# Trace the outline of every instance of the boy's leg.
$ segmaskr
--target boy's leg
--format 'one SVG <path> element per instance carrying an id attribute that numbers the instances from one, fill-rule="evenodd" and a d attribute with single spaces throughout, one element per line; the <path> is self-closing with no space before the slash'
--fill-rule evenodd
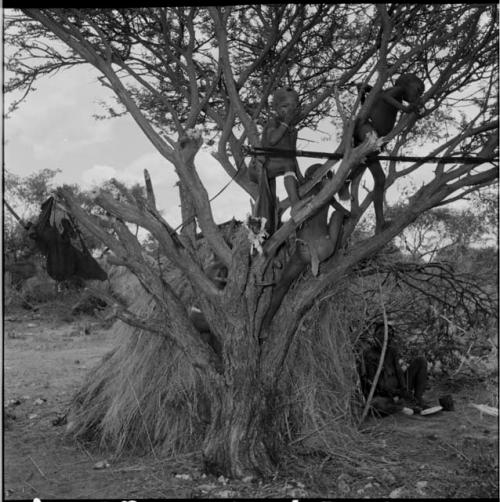
<path id="1" fill-rule="evenodd" d="M 409 391 L 413 391 L 414 396 L 418 404 L 423 403 L 423 396 L 427 383 L 428 378 L 427 367 L 427 360 L 423 357 L 418 357 L 413 359 L 412 359 L 406 373 L 407 384 Z"/>
<path id="2" fill-rule="evenodd" d="M 275 183 L 274 179 L 270 180 L 267 175 L 266 169 L 262 169 L 259 175 L 259 193 L 254 207 L 253 216 L 260 217 L 265 217 L 267 221 L 265 227 L 266 231 L 271 235 L 273 234 L 276 228 L 276 206 Z"/>
<path id="3" fill-rule="evenodd" d="M 330 219 L 329 226 L 329 234 L 332 244 L 332 254 L 336 250 L 339 243 L 339 239 L 341 235 L 343 220 L 344 222 L 344 214 L 339 210 L 333 212 Z"/>
<path id="4" fill-rule="evenodd" d="M 385 183 L 386 178 L 382 168 L 380 162 L 377 160 L 371 162 L 368 167 L 373 176 L 374 184 L 372 195 L 373 202 L 376 220 L 376 233 L 379 233 L 385 229 L 385 221 L 383 213 L 383 202 Z"/>

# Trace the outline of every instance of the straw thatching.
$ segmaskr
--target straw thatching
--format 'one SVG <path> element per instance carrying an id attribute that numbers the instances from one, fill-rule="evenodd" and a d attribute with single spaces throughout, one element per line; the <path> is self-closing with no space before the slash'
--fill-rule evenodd
<path id="1" fill-rule="evenodd" d="M 91 440 L 100 446 L 111 448 L 117 456 L 127 450 L 160 454 L 171 454 L 199 449 L 210 419 L 204 384 L 175 344 L 167 338 L 146 332 L 118 321 L 111 328 L 116 338 L 116 346 L 89 375 L 83 386 L 72 401 L 68 418 L 68 432 L 74 437 Z M 335 303 L 340 299 L 331 297 L 312 310 L 304 321 L 292 345 L 279 390 L 280 397 L 272 411 L 273 421 L 279 423 L 283 442 L 307 449 L 348 449 L 355 431 L 355 423 L 352 406 L 357 384 L 353 351 L 349 337 L 342 329 L 346 317 Z M 112 267 L 110 274 L 113 294 L 130 302 L 130 310 L 143 319 L 160 316 L 152 300 L 132 274 L 122 267 Z M 180 275 L 165 264 L 162 268 L 165 272 L 164 276 L 187 304 L 192 304 L 194 297 L 189 284 Z M 202 251 L 206 263 L 210 258 L 210 253 Z"/>
<path id="2" fill-rule="evenodd" d="M 68 431 L 71 435 L 99 441 L 99 445 L 111 447 L 118 453 L 130 448 L 141 451 L 151 451 L 153 445 L 171 451 L 188 449 L 199 435 L 207 419 L 197 401 L 200 394 L 198 378 L 177 346 L 167 338 L 136 328 L 117 320 L 111 329 L 116 340 L 116 346 L 88 376 L 82 388 L 73 399 L 68 419 Z M 123 267 L 112 266 L 110 270 L 110 281 L 113 295 L 129 303 L 129 309 L 140 318 L 161 320 L 161 315 L 153 300 L 143 288 L 135 276 Z M 163 260 L 164 279 L 169 282 L 187 304 L 192 303 L 192 292 L 187 281 L 174 271 L 168 270 L 168 264 Z"/>

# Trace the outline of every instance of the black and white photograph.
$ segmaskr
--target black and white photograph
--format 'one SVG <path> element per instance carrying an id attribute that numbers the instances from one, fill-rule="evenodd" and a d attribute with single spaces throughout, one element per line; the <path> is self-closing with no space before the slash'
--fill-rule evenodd
<path id="1" fill-rule="evenodd" d="M 169 3 L 167 7 L 2 7 L 3 91 L 3 197 L 2 500 L 279 499 L 499 499 L 499 257 L 499 16 L 497 3 L 318 3 L 219 4 Z"/>

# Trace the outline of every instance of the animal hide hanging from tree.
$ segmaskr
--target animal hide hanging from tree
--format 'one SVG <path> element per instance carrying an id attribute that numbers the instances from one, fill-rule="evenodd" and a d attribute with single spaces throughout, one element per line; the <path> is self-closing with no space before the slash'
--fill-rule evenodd
<path id="1" fill-rule="evenodd" d="M 61 224 L 63 229 L 61 233 L 55 223 L 51 224 L 51 216 L 54 209 L 54 198 L 51 197 L 41 205 L 41 212 L 36 224 L 30 226 L 30 237 L 34 239 L 40 251 L 46 258 L 47 273 L 56 281 L 63 281 L 75 276 L 85 279 L 92 279 L 103 280 L 107 279 L 107 274 L 93 257 L 85 245 L 79 233 L 79 237 L 82 251 L 72 244 L 71 240 L 76 234 L 74 227 L 68 219 L 62 217 Z"/>

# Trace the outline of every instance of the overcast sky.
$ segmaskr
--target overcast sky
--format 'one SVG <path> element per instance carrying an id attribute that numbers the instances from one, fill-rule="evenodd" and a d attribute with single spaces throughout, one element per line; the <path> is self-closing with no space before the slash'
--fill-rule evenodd
<path id="1" fill-rule="evenodd" d="M 62 171 L 55 179 L 56 183 L 76 183 L 82 188 L 89 188 L 96 184 L 113 177 L 130 184 L 138 181 L 143 183 L 143 169 L 147 168 L 153 180 L 159 207 L 165 210 L 165 215 L 174 224 L 180 223 L 177 190 L 174 186 L 176 179 L 173 166 L 160 156 L 130 116 L 107 120 L 95 120 L 92 114 L 104 114 L 99 102 L 111 96 L 111 91 L 97 83 L 96 72 L 89 68 L 82 67 L 69 70 L 39 81 L 34 92 L 26 100 L 4 123 L 5 133 L 5 168 L 13 173 L 24 176 L 44 168 L 58 169 Z M 225 221 L 229 212 L 243 218 L 248 210 L 248 195 L 234 183 L 214 201 L 214 212 L 218 220 Z M 209 194 L 215 193 L 229 178 L 207 151 L 198 153 L 196 164 Z M 5 98 L 7 108 L 12 99 L 9 94 Z"/>
<path id="2" fill-rule="evenodd" d="M 25 101 L 4 123 L 5 143 L 5 166 L 10 172 L 24 176 L 45 168 L 58 169 L 62 171 L 55 179 L 56 183 L 77 183 L 83 190 L 113 177 L 129 184 L 136 182 L 143 183 L 143 169 L 147 168 L 152 178 L 159 207 L 164 210 L 164 216 L 173 225 L 180 224 L 180 209 L 174 169 L 155 149 L 130 116 L 106 120 L 95 120 L 92 115 L 104 113 L 98 102 L 111 97 L 111 91 L 98 83 L 96 71 L 87 66 L 59 72 L 54 76 L 42 79 L 36 85 L 37 90 L 29 95 Z M 233 216 L 242 220 L 250 210 L 250 196 L 234 182 L 212 203 L 216 222 L 226 221 Z M 196 157 L 197 168 L 210 196 L 215 195 L 230 179 L 210 153 L 210 148 L 204 148 Z M 319 151 L 333 151 L 337 145 L 333 136 L 334 131 L 328 120 L 319 127 L 323 134 L 316 131 L 300 130 L 298 148 Z M 388 190 L 389 202 L 397 199 L 401 183 Z M 302 171 L 317 159 L 298 158 Z M 7 94 L 5 98 L 5 110 L 11 102 L 13 95 Z M 285 192 L 280 181 L 277 194 L 284 198 Z M 367 184 L 371 185 L 371 176 L 366 175 Z M 432 170 L 427 168 L 428 175 L 432 175 Z"/>

